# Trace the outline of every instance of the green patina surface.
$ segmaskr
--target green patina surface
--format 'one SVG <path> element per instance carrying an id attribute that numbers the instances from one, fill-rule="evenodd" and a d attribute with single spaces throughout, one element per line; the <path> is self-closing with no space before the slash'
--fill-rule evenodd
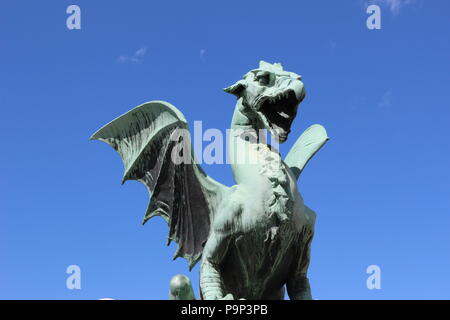
<path id="1" fill-rule="evenodd" d="M 169 242 L 173 240 L 179 244 L 174 258 L 181 256 L 187 259 L 191 268 L 200 260 L 200 286 L 202 299 L 283 299 L 285 287 L 291 299 L 311 299 L 311 291 L 307 275 L 311 244 L 314 232 L 315 213 L 305 205 L 297 187 L 297 181 L 306 164 L 328 139 L 325 129 L 317 124 L 310 127 L 302 134 L 284 160 L 259 134 L 259 130 L 268 130 L 280 144 L 287 140 L 299 105 L 305 97 L 305 89 L 301 77 L 295 73 L 285 71 L 280 64 L 272 64 L 261 61 L 259 68 L 250 71 L 240 80 L 224 90 L 238 97 L 231 125 L 229 152 L 235 185 L 227 187 L 207 176 L 194 160 L 189 135 L 183 134 L 188 128 L 183 114 L 175 107 L 165 101 L 154 101 L 141 105 L 109 123 L 95 133 L 91 138 L 106 142 L 120 153 L 125 169 L 124 180 L 139 180 L 146 185 L 151 195 L 149 206 L 144 218 L 144 223 L 153 216 L 161 215 L 169 224 Z M 191 283 L 187 277 L 178 274 L 172 280 L 170 286 L 170 299 L 194 299 Z M 174 155 L 181 156 L 183 161 L 174 161 Z"/>

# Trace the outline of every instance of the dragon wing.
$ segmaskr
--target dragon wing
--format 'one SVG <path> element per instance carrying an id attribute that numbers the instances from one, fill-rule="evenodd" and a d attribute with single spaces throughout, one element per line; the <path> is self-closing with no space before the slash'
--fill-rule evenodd
<path id="1" fill-rule="evenodd" d="M 149 204 L 143 220 L 143 224 L 151 218 L 158 215 L 163 217 L 169 226 L 168 246 L 173 239 L 179 244 L 174 259 L 180 256 L 187 259 L 191 270 L 201 257 L 204 244 L 209 234 L 211 221 L 227 187 L 208 177 L 195 161 L 190 140 L 187 122 L 181 112 L 171 104 L 163 101 L 151 101 L 135 108 L 117 118 L 100 129 L 92 135 L 91 140 L 100 140 L 112 146 L 121 156 L 125 169 L 122 184 L 128 180 L 136 180 L 142 182 L 147 188 L 151 195 Z M 172 154 L 182 155 L 184 161 L 174 161 Z M 184 132 L 188 134 L 179 135 Z"/>
<path id="2" fill-rule="evenodd" d="M 318 124 L 316 124 L 311 126 L 303 132 L 289 152 L 285 159 L 285 163 L 289 166 L 292 171 L 297 179 L 298 179 L 301 173 L 306 165 L 309 161 L 323 146 L 329 139 L 329 138 L 324 127 Z"/>

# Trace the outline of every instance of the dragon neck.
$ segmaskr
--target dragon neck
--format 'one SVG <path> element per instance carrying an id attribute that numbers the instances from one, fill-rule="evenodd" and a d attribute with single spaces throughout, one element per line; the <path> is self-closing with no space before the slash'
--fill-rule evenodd
<path id="1" fill-rule="evenodd" d="M 239 98 L 236 104 L 231 124 L 231 129 L 229 139 L 229 146 L 228 150 L 233 172 L 234 174 L 248 164 L 247 159 L 245 157 L 248 148 L 252 148 L 258 146 L 266 146 L 267 144 L 264 132 L 264 128 L 258 121 L 256 117 L 250 116 L 241 111 L 245 109 L 242 103 L 242 98 Z M 245 158 L 241 158 L 243 154 Z"/>
<path id="2" fill-rule="evenodd" d="M 260 134 L 259 129 L 264 129 L 257 119 L 246 115 L 240 110 L 245 110 L 242 105 L 242 100 L 238 99 L 232 121 L 229 142 L 229 156 L 234 178 L 237 184 L 243 184 L 250 188 L 254 192 L 261 192 L 269 197 L 266 213 L 270 214 L 274 213 L 282 221 L 288 219 L 288 213 L 291 212 L 292 204 L 288 179 L 288 175 L 278 152 L 268 145 L 266 139 L 265 134 Z M 270 188 L 270 193 L 261 186 L 261 182 Z"/>

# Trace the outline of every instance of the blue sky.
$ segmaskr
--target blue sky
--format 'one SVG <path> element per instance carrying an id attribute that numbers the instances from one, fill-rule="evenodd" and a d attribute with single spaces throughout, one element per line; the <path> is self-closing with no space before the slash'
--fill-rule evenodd
<path id="1" fill-rule="evenodd" d="M 299 183 L 305 201 L 318 215 L 310 269 L 310 277 L 314 297 L 320 299 L 450 299 L 450 187 L 449 109 L 450 59 L 450 2 L 417 0 L 345 1 L 24 1 L 2 1 L 0 8 L 0 97 L 3 177 L 0 181 L 0 298 L 5 299 L 167 299 L 170 277 L 178 273 L 188 273 L 198 293 L 198 265 L 190 274 L 184 259 L 171 261 L 175 246 L 165 247 L 167 228 L 162 218 L 140 225 L 149 198 L 144 186 L 134 181 L 120 185 L 123 169 L 119 156 L 106 144 L 89 141 L 88 137 L 102 125 L 143 102 L 158 99 L 169 101 L 180 109 L 189 121 L 202 120 L 204 128 L 228 129 L 236 99 L 221 91 L 263 60 L 282 63 L 287 70 L 302 74 L 307 92 L 289 139 L 280 151 L 285 155 L 302 131 L 312 124 L 320 123 L 326 127 L 331 140 L 309 164 Z M 367 30 L 365 9 L 368 3 L 380 4 L 382 17 L 382 30 Z M 230 167 L 226 165 L 204 165 L 205 170 L 215 179 L 228 185 L 233 185 Z M 81 7 L 81 30 L 67 30 L 66 9 L 72 3 Z M 381 290 L 368 290 L 366 269 L 370 264 L 381 267 Z M 68 290 L 66 268 L 74 264 L 81 267 L 81 290 Z"/>

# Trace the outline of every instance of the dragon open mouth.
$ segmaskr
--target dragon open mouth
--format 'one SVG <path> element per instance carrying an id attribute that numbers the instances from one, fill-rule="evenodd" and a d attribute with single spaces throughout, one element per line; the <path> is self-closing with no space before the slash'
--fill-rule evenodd
<path id="1" fill-rule="evenodd" d="M 295 119 L 299 102 L 294 91 L 293 90 L 289 90 L 272 97 L 266 97 L 261 104 L 258 113 L 260 116 L 266 127 L 277 140 L 281 143 L 286 142 L 293 120 Z"/>

